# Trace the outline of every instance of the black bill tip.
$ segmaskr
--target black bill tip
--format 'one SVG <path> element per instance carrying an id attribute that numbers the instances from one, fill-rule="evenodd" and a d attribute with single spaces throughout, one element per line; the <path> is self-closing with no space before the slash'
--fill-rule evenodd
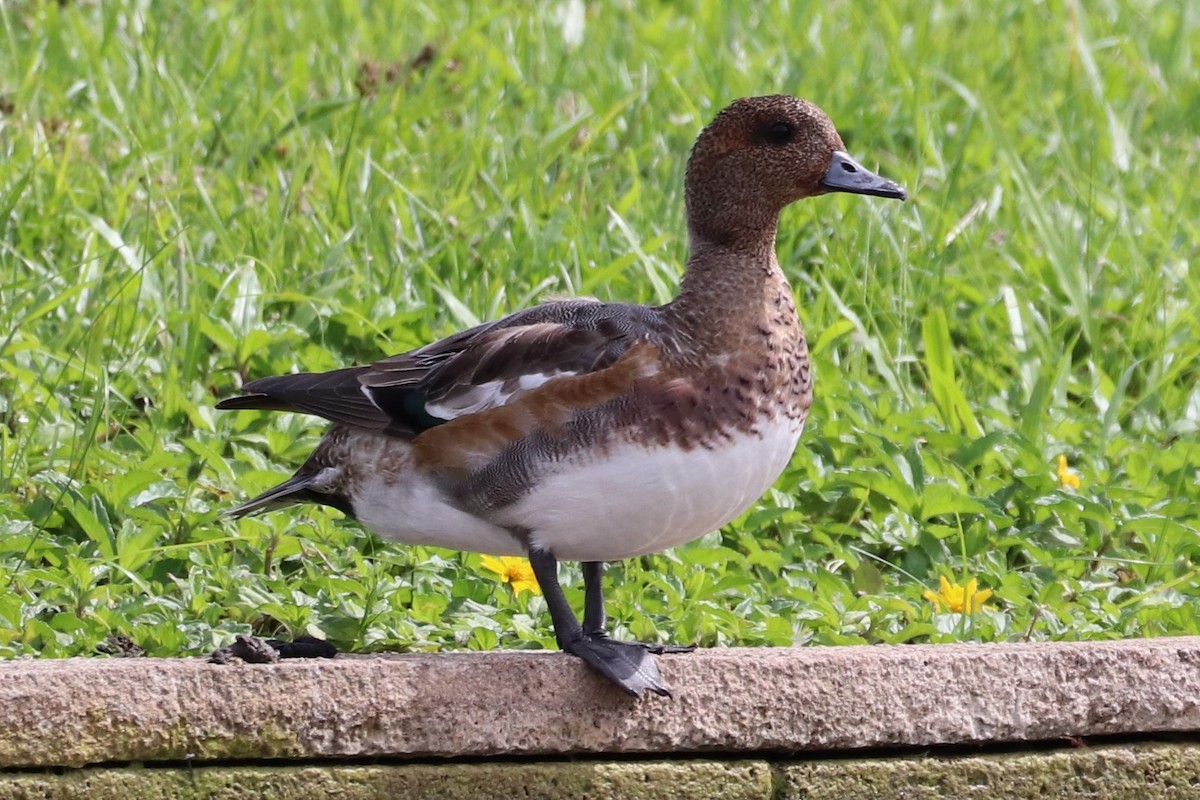
<path id="1" fill-rule="evenodd" d="M 903 200 L 907 200 L 907 191 L 894 182 L 884 178 L 867 169 L 843 151 L 835 151 L 830 168 L 820 183 L 822 187 L 830 191 L 843 192 Z"/>

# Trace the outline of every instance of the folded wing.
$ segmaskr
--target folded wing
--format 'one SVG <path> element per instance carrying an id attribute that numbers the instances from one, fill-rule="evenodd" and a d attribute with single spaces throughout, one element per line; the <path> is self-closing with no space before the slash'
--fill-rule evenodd
<path id="1" fill-rule="evenodd" d="M 320 373 L 305 373 L 260 379 L 244 385 L 245 395 L 220 401 L 217 408 L 291 411 L 316 415 L 342 425 L 410 438 L 444 422 L 508 404 L 533 389 L 557 378 L 590 373 L 611 366 L 636 341 L 657 336 L 658 319 L 654 308 L 582 300 L 542 304 L 498 321 L 471 328 L 421 348 L 367 365 Z"/>

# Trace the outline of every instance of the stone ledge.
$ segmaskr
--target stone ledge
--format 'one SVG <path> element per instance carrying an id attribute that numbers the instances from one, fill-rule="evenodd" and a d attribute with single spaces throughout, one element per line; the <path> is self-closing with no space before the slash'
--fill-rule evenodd
<path id="1" fill-rule="evenodd" d="M 1200 746 L 1159 743 L 996 755 L 795 761 L 735 760 L 689 760 L 632 762 L 588 761 L 566 762 L 336 765 L 86 768 L 60 773 L 0 773 L 0 797 L 10 800 L 175 800 L 271 798 L 275 800 L 310 800 L 326 797 L 348 800 L 401 797 L 411 800 L 461 800 L 465 798 L 626 798 L 634 800 L 940 800 L 969 797 L 973 800 L 1029 800 L 1051 796 L 1063 800 L 1184 800 L 1200 793 Z"/>
<path id="2" fill-rule="evenodd" d="M 716 649 L 660 658 L 661 669 L 676 697 L 631 699 L 589 672 L 581 662 L 557 653 L 513 652 L 364 656 L 263 665 L 212 665 L 197 659 L 116 659 L 20 660 L 0 664 L 0 767 L 67 766 L 130 761 L 384 757 L 412 758 L 608 754 L 742 754 L 1031 741 L 1118 734 L 1200 731 L 1200 637 L 1115 642 L 826 648 Z"/>
<path id="3" fill-rule="evenodd" d="M 1200 795 L 1200 748 L 1193 744 L 1147 744 L 1075 748 L 1063 750 L 939 758 L 863 759 L 829 760 L 777 765 L 781 778 L 772 800 L 949 800 L 954 797 L 975 800 L 1133 800 L 1189 800 Z"/>
<path id="4" fill-rule="evenodd" d="M 463 800 L 467 798 L 539 798 L 573 800 L 580 798 L 627 798 L 631 800 L 698 800 L 705 798 L 736 800 L 763 800 L 773 795 L 772 773 L 768 763 L 760 761 L 684 761 L 635 763 L 603 762 L 494 764 L 406 765 L 236 766 L 156 769 L 134 768 L 88 768 L 56 774 L 0 774 L 0 796 L 6 800 L 230 800 L 266 799 L 286 800 L 403 798 L 407 800 Z"/>

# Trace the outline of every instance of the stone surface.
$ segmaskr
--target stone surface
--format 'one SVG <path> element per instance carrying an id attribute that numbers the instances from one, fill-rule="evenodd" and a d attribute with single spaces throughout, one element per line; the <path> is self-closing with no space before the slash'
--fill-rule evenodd
<path id="1" fill-rule="evenodd" d="M 460 800 L 464 798 L 628 798 L 634 800 L 766 800 L 772 796 L 772 771 L 764 761 L 687 761 L 667 762 L 574 762 L 428 765 L 306 766 L 90 769 L 70 770 L 63 774 L 0 773 L 0 798 L 7 800 L 215 800 L 291 800 L 404 798 L 408 800 Z"/>
<path id="2" fill-rule="evenodd" d="M 1068 800 L 1188 800 L 1200 796 L 1200 748 L 1193 744 L 1158 743 L 1005 754 L 986 754 L 954 757 L 854 758 L 773 763 L 760 760 L 596 761 L 420 764 L 312 765 L 87 768 L 52 772 L 0 772 L 0 798 L 7 800 L 216 800 L 317 800 L 324 797 L 351 800 L 386 797 L 458 800 L 462 798 L 583 798 L 776 800 L 1031 800 L 1050 797 Z"/>
<path id="3" fill-rule="evenodd" d="M 553 754 L 752 753 L 1041 740 L 1108 734 L 1200 730 L 1200 637 L 1115 642 L 826 648 L 716 649 L 658 659 L 675 697 L 631 699 L 587 670 L 580 661 L 557 653 L 505 652 L 406 655 L 220 666 L 193 659 L 82 659 L 0 662 L 0 766 L 67 766 L 126 761 L 357 757 L 530 756 Z"/>
<path id="4" fill-rule="evenodd" d="M 946 800 L 959 797 L 974 800 L 1010 800 L 1044 798 L 1063 800 L 1189 800 L 1200 796 L 1200 748 L 1193 744 L 1149 744 L 949 758 L 914 758 L 870 760 L 820 761 L 781 766 L 777 800 L 901 800 Z"/>

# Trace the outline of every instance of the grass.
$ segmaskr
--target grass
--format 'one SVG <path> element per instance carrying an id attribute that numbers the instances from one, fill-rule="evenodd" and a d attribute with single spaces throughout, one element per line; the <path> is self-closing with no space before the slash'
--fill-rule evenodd
<path id="1" fill-rule="evenodd" d="M 819 392 L 801 448 L 773 490 L 739 521 L 688 546 L 612 568 L 609 610 L 623 636 L 718 645 L 1042 640 L 1200 634 L 1199 489 L 1200 203 L 1197 199 L 1200 15 L 1186 0 L 960 4 L 948 2 L 624 4 L 423 3 L 26 2 L 0 3 L 0 96 L 0 656 L 94 654 L 110 634 L 128 635 L 154 655 L 202 653 L 244 632 L 315 634 L 355 650 L 554 646 L 541 598 L 513 594 L 471 554 L 384 544 L 334 512 L 305 508 L 233 524 L 218 513 L 294 469 L 321 436 L 321 421 L 295 415 L 215 414 L 212 405 L 251 376 L 332 368 L 395 353 L 554 294 L 655 302 L 670 298 L 686 251 L 680 182 L 689 144 L 717 109 L 736 96 L 784 91 L 815 99 L 837 122 L 852 153 L 911 190 L 907 205 L 829 196 L 786 211 L 778 244 L 812 342 Z M 943 576 L 995 592 L 978 615 L 939 612 L 924 595 Z M 1076 489 L 1055 476 L 1060 454 L 1080 478 Z M 582 604 L 577 571 L 567 567 L 572 602 Z"/>

